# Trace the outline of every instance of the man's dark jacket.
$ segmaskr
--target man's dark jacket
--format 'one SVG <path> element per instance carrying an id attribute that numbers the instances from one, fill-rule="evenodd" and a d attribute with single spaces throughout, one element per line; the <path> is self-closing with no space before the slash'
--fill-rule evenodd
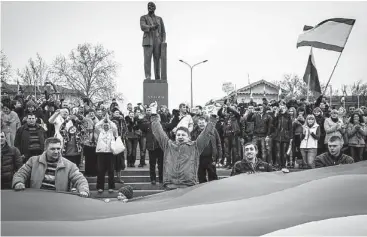
<path id="1" fill-rule="evenodd" d="M 271 116 L 269 114 L 265 113 L 262 115 L 258 113 L 252 116 L 252 120 L 254 123 L 254 136 L 267 136 L 271 135 L 272 127 L 273 123 L 272 125 L 273 120 Z"/>
<path id="2" fill-rule="evenodd" d="M 13 176 L 16 171 L 23 165 L 23 161 L 21 157 L 20 151 L 16 147 L 12 147 L 10 146 L 6 143 L 1 149 L 1 181 L 2 189 L 11 189 Z"/>
<path id="3" fill-rule="evenodd" d="M 293 139 L 293 123 L 292 119 L 288 113 L 287 112 L 283 114 L 281 113 L 280 113 L 275 117 L 273 122 L 274 130 L 274 140 L 280 142 L 290 142 L 290 139 Z"/>
<path id="4" fill-rule="evenodd" d="M 232 169 L 231 176 L 237 175 L 242 173 L 253 172 L 270 172 L 274 171 L 273 167 L 269 164 L 265 162 L 260 159 L 257 159 L 257 161 L 253 167 L 252 164 L 249 160 L 243 159 L 241 161 L 237 161 L 233 167 Z"/>
<path id="5" fill-rule="evenodd" d="M 223 151 L 222 152 L 221 140 L 218 132 L 215 128 L 214 130 L 214 136 L 210 136 L 210 141 L 209 143 L 204 149 L 200 156 L 201 157 L 209 157 L 209 156 L 215 159 L 214 161 L 218 161 L 218 159 L 222 159 Z M 192 131 L 191 136 L 193 141 L 196 140 L 202 131 L 199 127 L 197 127 Z"/>
<path id="6" fill-rule="evenodd" d="M 354 163 L 354 159 L 351 157 L 347 155 L 341 153 L 338 157 L 334 157 L 328 152 L 326 152 L 316 157 L 314 161 L 315 167 L 315 168 L 319 168 L 324 167 L 337 165 L 344 164 L 350 164 Z"/>
<path id="7" fill-rule="evenodd" d="M 29 157 L 29 148 L 30 134 L 28 124 L 25 124 L 18 129 L 16 133 L 14 144 L 19 150 L 21 154 L 25 156 L 25 157 Z M 39 138 L 40 144 L 40 150 L 43 151 L 44 149 L 44 144 L 46 137 L 45 131 L 39 124 L 35 124 L 36 128 L 36 131 Z"/>

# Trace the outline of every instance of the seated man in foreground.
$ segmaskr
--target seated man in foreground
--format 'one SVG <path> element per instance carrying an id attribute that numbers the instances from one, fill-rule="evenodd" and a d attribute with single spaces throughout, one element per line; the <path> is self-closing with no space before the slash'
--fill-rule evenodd
<path id="1" fill-rule="evenodd" d="M 79 192 L 80 196 L 85 197 L 89 197 L 89 187 L 86 179 L 74 163 L 61 156 L 61 140 L 53 137 L 45 140 L 45 151 L 42 155 L 32 157 L 14 174 L 12 186 L 16 191 L 23 190 L 25 189 L 25 184 L 30 178 L 30 187 L 36 189 L 43 189 L 68 192 L 71 188 L 69 185 L 71 183 Z"/>
<path id="2" fill-rule="evenodd" d="M 178 127 L 176 131 L 176 136 L 175 141 L 171 141 L 164 131 L 157 115 L 157 102 L 150 104 L 152 115 L 151 122 L 152 120 L 152 131 L 154 136 L 157 140 L 164 153 L 163 164 L 163 183 L 165 188 L 168 189 L 184 188 L 190 186 L 196 185 L 198 181 L 197 175 L 200 155 L 208 144 L 211 136 L 214 136 L 214 132 L 216 121 L 216 117 L 211 117 L 210 121 L 202 132 L 201 132 L 196 141 L 190 141 L 189 129 L 186 127 Z"/>
<path id="3" fill-rule="evenodd" d="M 249 174 L 259 172 L 270 172 L 275 171 L 271 165 L 265 162 L 258 158 L 257 157 L 258 152 L 258 148 L 255 144 L 251 143 L 246 143 L 244 146 L 244 157 L 241 161 L 237 161 L 233 167 L 232 169 L 231 176 L 237 175 L 243 173 L 247 173 Z"/>
<path id="4" fill-rule="evenodd" d="M 343 146 L 343 142 L 340 136 L 332 136 L 328 141 L 328 152 L 326 152 L 316 157 L 314 161 L 315 165 L 315 169 L 316 168 L 331 166 L 343 164 L 349 164 L 354 163 L 354 159 L 351 157 L 347 155 L 343 154 L 341 150 Z"/>

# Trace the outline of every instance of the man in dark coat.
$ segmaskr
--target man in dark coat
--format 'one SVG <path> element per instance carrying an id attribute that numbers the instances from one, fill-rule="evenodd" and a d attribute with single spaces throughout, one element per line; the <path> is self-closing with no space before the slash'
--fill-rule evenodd
<path id="1" fill-rule="evenodd" d="M 290 116 L 287 112 L 287 108 L 285 104 L 281 104 L 280 107 L 280 111 L 275 113 L 275 117 L 273 121 L 274 131 L 274 140 L 276 152 L 276 165 L 285 169 L 287 152 L 290 147 L 293 137 L 293 122 L 291 117 Z"/>
<path id="2" fill-rule="evenodd" d="M 146 115 L 144 120 L 139 120 L 138 123 L 139 128 L 142 132 L 146 134 L 146 149 L 148 150 L 149 154 L 150 176 L 151 183 L 154 185 L 156 184 L 156 165 L 158 165 L 158 177 L 159 183 L 163 185 L 163 151 L 160 147 L 157 140 L 156 139 L 153 134 L 152 130 L 151 109 L 147 107 L 146 111 Z M 157 116 L 161 116 L 159 113 Z"/>
<path id="3" fill-rule="evenodd" d="M 258 149 L 255 143 L 246 143 L 244 146 L 244 158 L 240 161 L 236 162 L 232 169 L 231 176 L 237 175 L 242 173 L 246 173 L 250 174 L 258 172 L 271 172 L 276 170 L 269 164 L 265 162 L 258 158 L 257 159 Z"/>
<path id="4" fill-rule="evenodd" d="M 16 133 L 14 145 L 18 148 L 24 159 L 23 161 L 25 162 L 32 156 L 36 156 L 42 154 L 44 150 L 44 143 L 46 138 L 46 134 L 44 129 L 40 125 L 36 123 L 37 119 L 36 115 L 30 112 L 27 116 L 27 123 L 19 128 Z"/>
<path id="5" fill-rule="evenodd" d="M 340 136 L 332 136 L 328 141 L 328 152 L 326 152 L 316 157 L 314 161 L 315 168 L 318 168 L 330 166 L 345 164 L 349 164 L 354 163 L 354 159 L 351 157 L 342 153 L 341 149 L 343 146 L 343 142 Z"/>
<path id="6" fill-rule="evenodd" d="M 12 187 L 12 181 L 14 173 L 23 165 L 23 163 L 20 152 L 16 147 L 9 146 L 6 140 L 5 133 L 1 131 L 0 135 L 1 149 L 1 189 L 11 189 Z"/>
<path id="7" fill-rule="evenodd" d="M 200 159 L 198 171 L 198 177 L 199 183 L 203 183 L 209 181 L 215 180 L 219 179 L 216 173 L 216 162 L 222 159 L 222 150 L 221 141 L 218 133 L 216 129 L 213 130 L 215 135 L 210 137 L 209 144 L 205 147 L 204 151 L 200 155 Z M 202 116 L 198 118 L 198 125 L 194 129 L 191 134 L 192 140 L 196 140 L 201 133 L 207 125 L 207 120 L 209 119 Z M 208 175 L 208 181 L 206 177 L 206 176 Z"/>

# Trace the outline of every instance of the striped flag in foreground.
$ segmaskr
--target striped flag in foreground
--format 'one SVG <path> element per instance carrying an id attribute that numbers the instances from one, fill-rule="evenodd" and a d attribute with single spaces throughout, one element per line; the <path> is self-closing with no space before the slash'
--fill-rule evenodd
<path id="1" fill-rule="evenodd" d="M 340 52 L 342 52 L 344 48 L 355 21 L 354 19 L 338 18 L 334 18 L 323 21 L 314 27 L 306 26 L 304 28 L 304 33 L 299 36 L 297 43 L 297 47 L 307 46 Z"/>
<path id="2" fill-rule="evenodd" d="M 305 73 L 303 79 L 309 87 L 307 88 L 311 91 L 317 92 L 321 93 L 321 89 L 318 75 L 314 59 L 312 51 L 312 49 L 311 49 L 309 57 L 308 62 Z"/>

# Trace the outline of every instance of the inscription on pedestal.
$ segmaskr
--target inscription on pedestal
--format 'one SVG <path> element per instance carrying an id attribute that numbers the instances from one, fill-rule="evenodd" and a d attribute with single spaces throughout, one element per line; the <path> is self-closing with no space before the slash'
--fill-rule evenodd
<path id="1" fill-rule="evenodd" d="M 146 105 L 151 105 L 149 104 L 157 100 L 158 105 L 166 105 L 168 108 L 168 85 L 167 81 L 161 80 L 144 80 L 143 87 L 143 103 Z"/>

